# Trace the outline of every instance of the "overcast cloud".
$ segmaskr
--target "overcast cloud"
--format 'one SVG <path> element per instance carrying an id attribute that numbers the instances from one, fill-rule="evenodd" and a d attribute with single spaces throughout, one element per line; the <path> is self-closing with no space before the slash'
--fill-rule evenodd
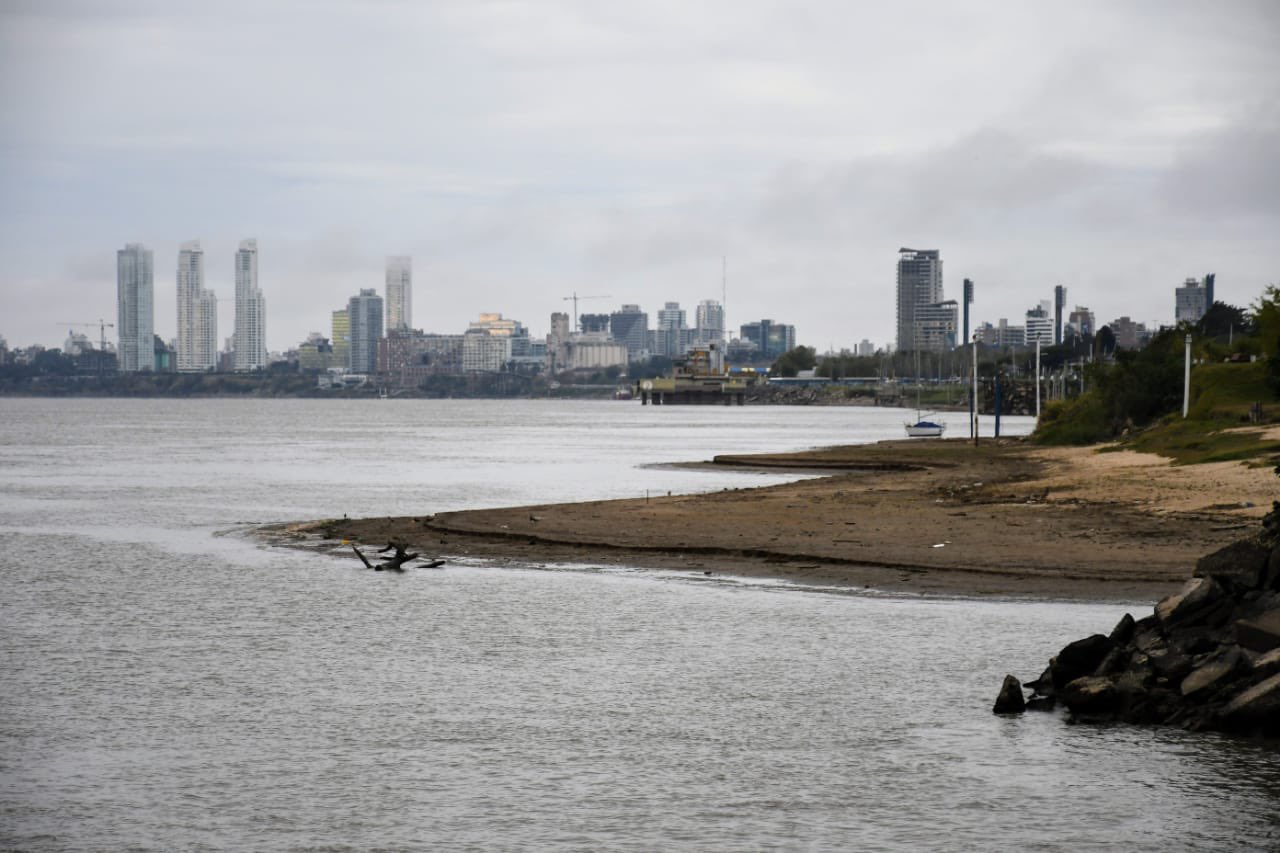
<path id="1" fill-rule="evenodd" d="M 958 297 L 964 276 L 977 281 L 976 319 L 1018 318 L 1060 284 L 1103 323 L 1123 314 L 1152 323 L 1172 322 L 1174 288 L 1184 277 L 1217 271 L 1219 299 L 1245 305 L 1280 277 L 1280 9 L 1274 2 L 995 3 L 713 2 L 219 2 L 42 2 L 0 4 L 0 332 L 12 346 L 62 343 L 61 321 L 115 320 L 115 250 L 139 241 L 156 251 L 156 331 L 175 334 L 174 281 L 178 243 L 202 239 L 209 287 L 231 300 L 233 255 L 240 238 L 257 237 L 271 350 L 293 347 L 361 287 L 382 288 L 384 256 L 409 253 L 414 258 L 414 326 L 457 333 L 481 311 L 502 311 L 541 335 L 568 293 L 609 294 L 582 310 L 638 303 L 653 315 L 669 299 L 688 308 L 721 294 L 721 257 L 727 257 L 729 325 L 766 317 L 796 325 L 799 341 L 823 348 L 893 340 L 895 254 L 900 246 L 941 249 L 947 296 Z M 220 313 L 220 336 L 232 331 L 232 302 Z"/>

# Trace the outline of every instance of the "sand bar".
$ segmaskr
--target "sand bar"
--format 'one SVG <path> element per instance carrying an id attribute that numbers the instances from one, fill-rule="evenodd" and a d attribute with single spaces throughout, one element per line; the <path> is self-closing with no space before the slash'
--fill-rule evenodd
<path id="1" fill-rule="evenodd" d="M 378 547 L 395 538 L 430 556 L 483 558 L 527 564 L 578 563 L 773 577 L 795 581 L 924 594 L 1151 602 L 1177 588 L 1193 571 L 1197 558 L 1251 532 L 1280 490 L 1271 466 L 1253 467 L 1236 462 L 1177 467 L 1161 457 L 1127 451 L 1101 452 L 1096 448 L 1038 448 L 1019 440 L 987 441 L 977 448 L 961 440 L 914 440 L 773 455 L 723 456 L 704 464 L 823 472 L 828 476 L 781 485 L 694 495 L 462 511 L 410 517 L 358 519 L 275 526 L 267 532 L 276 541 L 349 539 Z"/>

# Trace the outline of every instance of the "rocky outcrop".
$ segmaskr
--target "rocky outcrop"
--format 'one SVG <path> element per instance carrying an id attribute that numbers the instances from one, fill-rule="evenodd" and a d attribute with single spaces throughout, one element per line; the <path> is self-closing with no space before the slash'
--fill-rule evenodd
<path id="1" fill-rule="evenodd" d="M 1182 589 L 1160 601 L 1150 616 L 1137 620 L 1127 614 L 1109 635 L 1096 634 L 1063 647 L 1039 678 L 1024 685 L 1033 691 L 1025 707 L 1043 710 L 1061 702 L 1076 719 L 1177 725 L 1196 730 L 1215 730 L 1251 736 L 1280 737 L 1280 501 L 1276 501 L 1259 534 L 1203 557 Z M 1015 713 L 1017 703 L 1008 695 L 1010 676 L 1002 687 L 997 713 Z"/>
<path id="2" fill-rule="evenodd" d="M 1006 675 L 993 709 L 995 714 L 1013 714 L 1025 711 L 1026 705 L 1022 687 L 1017 678 L 1011 675 Z"/>

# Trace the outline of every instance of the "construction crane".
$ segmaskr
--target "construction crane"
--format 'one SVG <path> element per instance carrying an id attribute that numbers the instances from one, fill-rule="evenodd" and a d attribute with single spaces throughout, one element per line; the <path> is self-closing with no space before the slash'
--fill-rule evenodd
<path id="1" fill-rule="evenodd" d="M 563 297 L 563 301 L 572 301 L 574 305 L 574 313 L 572 330 L 577 332 L 578 326 L 578 301 L 581 300 L 612 298 L 611 295 L 590 295 L 580 296 L 575 291 L 572 295 Z"/>
<path id="2" fill-rule="evenodd" d="M 102 318 L 95 323 L 75 323 L 65 322 L 59 323 L 56 325 L 72 327 L 86 327 L 91 328 L 95 325 L 99 327 L 100 333 L 100 351 L 106 352 L 105 328 L 115 328 L 114 324 L 105 322 Z"/>

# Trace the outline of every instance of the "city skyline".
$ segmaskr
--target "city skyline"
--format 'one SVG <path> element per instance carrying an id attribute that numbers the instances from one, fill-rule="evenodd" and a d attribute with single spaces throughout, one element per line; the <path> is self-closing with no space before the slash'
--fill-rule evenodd
<path id="1" fill-rule="evenodd" d="M 283 350 L 326 327 L 326 311 L 363 287 L 382 288 L 384 258 L 393 252 L 415 258 L 419 328 L 459 329 L 480 311 L 499 311 L 541 326 L 566 294 L 611 294 L 613 305 L 686 305 L 722 295 L 722 261 L 727 258 L 727 327 L 783 314 L 818 348 L 894 340 L 894 249 L 936 246 L 946 260 L 945 292 L 958 299 L 965 277 L 977 283 L 972 319 L 1017 318 L 1061 285 L 1102 319 L 1128 315 L 1151 324 L 1172 323 L 1171 285 L 1216 270 L 1220 300 L 1245 306 L 1280 275 L 1280 164 L 1280 60 L 1273 47 L 1280 20 L 1275 4 L 1082 4 L 1050 9 L 1003 2 L 958 8 L 934 2 L 876 10 L 820 1 L 799 11 L 757 2 L 635 9 L 574 2 L 543 3 L 535 17 L 515 6 L 370 7 L 340 2 L 319 9 L 243 7 L 255 26 L 243 29 L 233 9 L 123 2 L 94 11 L 59 2 L 0 9 L 0 80 L 5 80 L 0 221 L 0 333 L 10 341 L 59 346 L 63 323 L 113 316 L 111 250 L 141 241 L 162 258 L 155 333 L 173 339 L 178 308 L 168 273 L 182 241 L 203 235 L 206 288 L 232 294 L 234 246 L 252 232 L 265 249 L 260 284 L 272 303 L 266 348 Z M 898 62 L 903 32 L 910 32 L 916 62 Z M 136 50 L 118 51 L 122 33 L 146 33 Z M 221 302 L 218 327 L 233 328 L 233 301 Z M 167 104 L 193 104 L 175 130 Z M 384 133 L 386 115 L 397 115 L 397 133 Z"/>

